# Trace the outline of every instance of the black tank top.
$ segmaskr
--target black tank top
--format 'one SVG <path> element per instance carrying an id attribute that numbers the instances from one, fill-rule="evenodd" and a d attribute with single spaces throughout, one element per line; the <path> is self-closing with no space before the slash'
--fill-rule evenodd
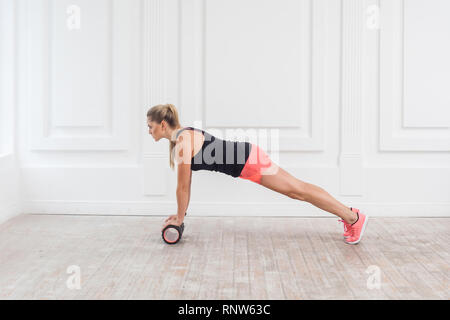
<path id="1" fill-rule="evenodd" d="M 235 177 L 239 177 L 250 154 L 252 146 L 250 142 L 231 141 L 223 140 L 214 136 L 203 130 L 191 127 L 186 127 L 179 131 L 176 136 L 176 139 L 183 130 L 196 130 L 202 132 L 205 138 L 201 150 L 198 151 L 191 160 L 191 170 L 193 171 L 206 170 L 220 172 Z"/>

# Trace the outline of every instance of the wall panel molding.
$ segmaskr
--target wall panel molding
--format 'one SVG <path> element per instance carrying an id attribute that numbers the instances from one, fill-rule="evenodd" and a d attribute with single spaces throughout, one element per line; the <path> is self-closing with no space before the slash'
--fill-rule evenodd
<path id="1" fill-rule="evenodd" d="M 106 15 L 111 14 L 109 29 L 105 36 L 111 39 L 111 63 L 105 79 L 111 82 L 109 98 L 103 100 L 106 124 L 100 126 L 80 122 L 79 125 L 68 124 L 52 126 L 51 115 L 58 106 L 52 105 L 52 97 L 53 83 L 50 75 L 54 61 L 51 54 L 54 47 L 60 45 L 52 39 L 52 28 L 55 16 L 51 15 L 53 0 L 29 0 L 24 3 L 23 9 L 28 25 L 27 34 L 23 35 L 26 39 L 26 49 L 27 54 L 26 73 L 29 79 L 26 90 L 27 100 L 27 106 L 30 112 L 28 136 L 31 150 L 35 151 L 58 150 L 56 151 L 76 150 L 80 151 L 97 150 L 119 151 L 129 149 L 130 126 L 131 120 L 127 107 L 135 105 L 136 101 L 133 86 L 137 86 L 137 62 L 135 56 L 139 46 L 139 24 L 135 17 L 139 10 L 139 1 L 134 0 L 126 2 L 115 0 L 108 1 L 109 5 L 103 10 Z M 89 7 L 83 7 L 77 0 L 70 3 L 81 5 L 83 15 L 88 15 Z"/>
<path id="2" fill-rule="evenodd" d="M 405 104 L 404 88 L 405 78 L 404 64 L 406 51 L 404 51 L 405 35 L 405 6 L 406 2 L 403 0 L 381 0 L 382 13 L 381 18 L 380 49 L 380 140 L 379 150 L 383 151 L 450 151 L 450 127 L 431 127 L 405 126 L 405 112 L 409 106 Z"/>
<path id="3" fill-rule="evenodd" d="M 365 25 L 363 18 L 364 16 L 364 2 L 360 0 L 343 0 L 342 5 L 342 19 L 343 23 L 342 36 L 342 80 L 341 105 L 342 109 L 341 126 L 341 143 L 342 147 L 339 161 L 340 167 L 340 194 L 347 195 L 359 196 L 363 195 L 363 166 L 362 143 L 362 112 L 363 108 L 362 97 L 362 68 L 363 32 Z"/>
<path id="4" fill-rule="evenodd" d="M 305 0 L 300 2 L 299 20 L 306 21 L 299 33 L 302 43 L 302 47 L 309 48 L 309 52 L 305 50 L 300 57 L 302 68 L 308 70 L 304 80 L 306 86 L 299 88 L 302 98 L 303 105 L 294 107 L 306 109 L 305 118 L 298 121 L 298 126 L 293 126 L 276 124 L 273 126 L 279 131 L 279 143 L 274 144 L 270 143 L 264 148 L 268 151 L 323 151 L 325 126 L 324 117 L 324 97 L 326 90 L 327 71 L 324 66 L 327 55 L 326 47 L 327 39 L 327 22 L 326 17 L 328 8 L 326 0 Z M 206 0 L 187 0 L 181 2 L 181 28 L 182 32 L 181 45 L 181 92 L 180 103 L 184 109 L 189 111 L 184 114 L 187 123 L 194 124 L 206 130 L 215 129 L 223 131 L 241 128 L 245 130 L 255 128 L 239 124 L 235 126 L 226 122 L 222 117 L 221 121 L 208 119 L 207 110 L 214 110 L 214 106 L 207 102 L 208 86 L 214 86 L 210 79 L 205 78 L 208 73 L 207 65 L 208 57 L 207 28 L 215 22 L 208 19 L 208 6 L 215 4 Z M 266 129 L 270 131 L 274 127 L 267 126 L 259 126 L 254 129 Z M 223 94 L 228 94 L 225 86 Z M 209 37 L 214 38 L 214 33 Z M 278 93 L 274 92 L 274 97 Z"/>
<path id="5" fill-rule="evenodd" d="M 177 105 L 178 83 L 177 77 L 178 70 L 177 65 L 178 55 L 181 54 L 178 49 L 179 25 L 179 3 L 175 0 L 144 0 L 143 5 L 143 31 L 142 35 L 143 53 L 143 76 L 142 80 L 143 88 L 142 124 L 143 128 L 142 135 L 142 188 L 144 196 L 167 196 L 169 189 L 168 181 L 170 173 L 168 168 L 169 158 L 169 147 L 166 141 L 155 143 L 149 134 L 147 125 L 145 121 L 145 116 L 148 110 L 155 105 L 171 103 L 176 105 L 181 114 L 181 108 Z"/>
<path id="6" fill-rule="evenodd" d="M 0 2 L 0 156 L 2 155 L 15 153 L 16 136 L 15 131 L 15 124 L 17 100 L 16 98 L 17 88 L 17 52 L 16 48 L 17 28 L 16 14 L 17 8 L 17 3 L 13 0 L 4 0 Z"/>

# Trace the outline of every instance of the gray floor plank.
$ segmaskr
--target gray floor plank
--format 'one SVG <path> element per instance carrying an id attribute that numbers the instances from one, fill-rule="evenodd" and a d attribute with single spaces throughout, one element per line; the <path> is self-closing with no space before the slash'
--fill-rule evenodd
<path id="1" fill-rule="evenodd" d="M 262 299 L 450 299 L 449 285 L 450 269 L 450 218 L 370 218 L 363 241 L 355 246 L 345 244 L 342 237 L 343 228 L 335 218 L 253 217 L 186 217 L 186 228 L 181 242 L 171 247 L 162 241 L 160 230 L 164 217 L 44 215 L 20 215 L 0 225 L 0 299 Z M 77 290 L 67 288 L 67 268 L 74 265 L 81 267 L 81 288 Z M 367 272 L 369 266 L 380 268 L 380 288 L 369 289 L 367 282 L 370 276 Z"/>

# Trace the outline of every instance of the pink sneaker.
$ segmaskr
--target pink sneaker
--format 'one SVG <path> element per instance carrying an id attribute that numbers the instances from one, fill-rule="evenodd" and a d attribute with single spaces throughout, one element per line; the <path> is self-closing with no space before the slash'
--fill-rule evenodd
<path id="1" fill-rule="evenodd" d="M 344 223 L 343 224 L 344 226 L 344 230 L 343 237 L 345 238 L 349 237 L 351 234 L 350 235 L 349 225 L 345 220 L 341 219 L 337 221 Z"/>
<path id="2" fill-rule="evenodd" d="M 345 221 L 346 220 L 341 219 L 337 221 L 344 223 L 343 224 L 344 226 L 344 230 L 343 237 L 345 238 L 349 237 L 351 235 L 350 230 L 350 224 Z M 354 212 L 359 212 L 359 210 L 355 208 L 350 207 L 350 209 Z"/>
<path id="3" fill-rule="evenodd" d="M 357 209 L 353 208 L 352 210 L 357 213 L 358 217 L 358 220 L 353 224 L 349 225 L 350 236 L 344 240 L 348 244 L 355 244 L 359 243 L 362 237 L 366 227 L 368 220 L 368 216 L 367 216 L 362 213 Z"/>

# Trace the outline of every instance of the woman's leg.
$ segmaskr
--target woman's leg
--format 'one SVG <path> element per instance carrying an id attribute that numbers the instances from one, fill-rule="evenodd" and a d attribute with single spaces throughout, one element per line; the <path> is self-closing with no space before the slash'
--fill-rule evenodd
<path id="1" fill-rule="evenodd" d="M 315 185 L 304 182 L 296 178 L 283 169 L 272 162 L 272 166 L 265 171 L 271 174 L 263 174 L 261 178 L 260 184 L 265 187 L 285 195 L 293 199 L 308 202 L 321 209 L 340 217 L 348 223 L 354 223 L 357 219 L 357 215 L 348 207 L 339 202 L 323 189 Z"/>

